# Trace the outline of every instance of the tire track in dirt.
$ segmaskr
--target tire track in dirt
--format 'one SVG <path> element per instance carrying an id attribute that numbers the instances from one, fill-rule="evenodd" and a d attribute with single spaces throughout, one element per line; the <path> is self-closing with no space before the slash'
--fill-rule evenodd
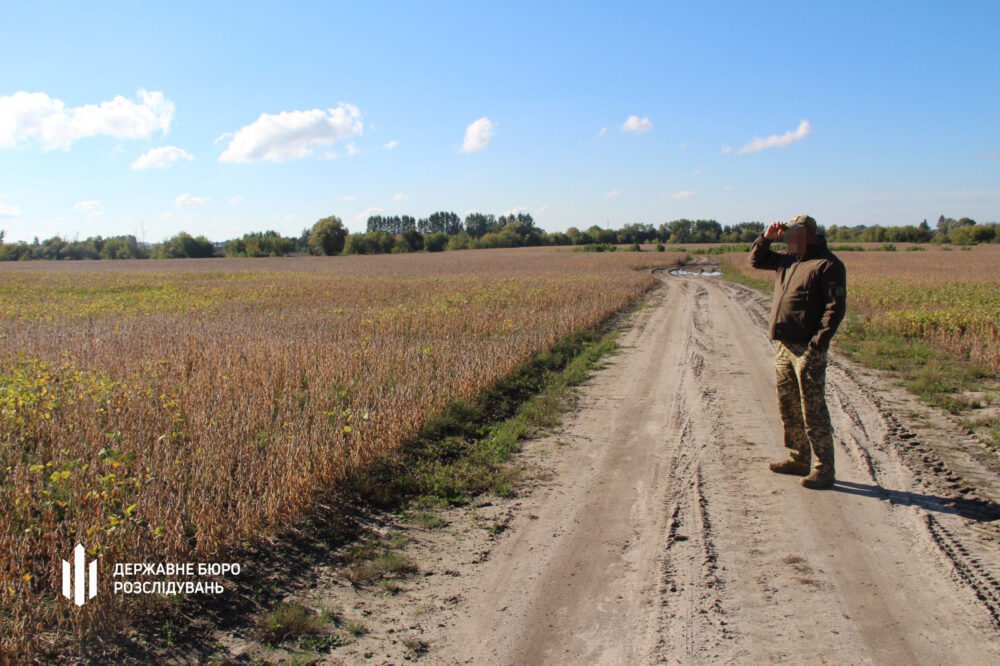
<path id="1" fill-rule="evenodd" d="M 435 648 L 423 658 L 440 663 L 773 663 L 782 661 L 844 663 L 998 663 L 999 655 L 995 527 L 995 477 L 962 456 L 961 445 L 945 452 L 931 436 L 918 435 L 884 404 L 900 392 L 833 354 L 828 371 L 828 400 L 837 443 L 838 485 L 822 493 L 801 488 L 797 478 L 770 474 L 765 462 L 785 455 L 774 396 L 773 345 L 766 336 L 767 300 L 749 289 L 712 277 L 663 275 L 658 305 L 639 311 L 636 324 L 622 337 L 623 350 L 582 388 L 579 408 L 549 440 L 565 443 L 552 467 L 552 483 L 519 500 L 524 518 L 514 517 L 487 559 L 462 575 L 464 600 L 428 639 Z M 975 488 L 961 494 L 964 479 L 975 474 Z"/>

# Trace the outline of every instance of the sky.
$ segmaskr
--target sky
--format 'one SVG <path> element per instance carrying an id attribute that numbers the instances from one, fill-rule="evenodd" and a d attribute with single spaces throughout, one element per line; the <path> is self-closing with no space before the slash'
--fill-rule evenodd
<path id="1" fill-rule="evenodd" d="M 364 230 L 367 216 L 528 212 L 546 231 L 712 217 L 722 223 L 782 220 L 807 212 L 824 225 L 933 224 L 939 215 L 1000 221 L 1000 52 L 996 47 L 1000 2 L 662 2 L 207 2 L 3 2 L 0 28 L 0 225 L 8 241 L 132 234 L 151 244 L 183 231 L 218 241 L 271 229 L 294 236 L 323 216 L 338 215 L 352 231 Z"/>

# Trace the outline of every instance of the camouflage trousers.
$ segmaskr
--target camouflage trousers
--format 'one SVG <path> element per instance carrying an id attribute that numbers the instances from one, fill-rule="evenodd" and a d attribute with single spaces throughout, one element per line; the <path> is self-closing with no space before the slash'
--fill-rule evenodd
<path id="1" fill-rule="evenodd" d="M 807 343 L 779 342 L 775 362 L 776 385 L 779 408 L 784 427 L 784 443 L 792 460 L 810 463 L 810 449 L 815 456 L 813 468 L 820 471 L 834 472 L 834 452 L 831 422 L 825 399 L 825 377 L 827 361 L 826 352 L 808 351 Z"/>

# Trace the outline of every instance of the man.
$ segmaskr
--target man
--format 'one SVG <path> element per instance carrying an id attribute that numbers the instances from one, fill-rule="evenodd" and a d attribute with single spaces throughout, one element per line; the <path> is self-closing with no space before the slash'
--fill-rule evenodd
<path id="1" fill-rule="evenodd" d="M 754 242 L 748 258 L 752 267 L 777 271 L 771 315 L 770 337 L 778 342 L 775 364 L 778 405 L 784 428 L 784 442 L 789 454 L 789 459 L 770 463 L 770 469 L 777 473 L 801 475 L 803 487 L 816 489 L 832 486 L 835 477 L 832 429 L 825 399 L 825 375 L 829 343 L 845 314 L 846 272 L 843 263 L 827 248 L 824 236 L 818 234 L 815 219 L 806 215 L 798 215 L 790 223 L 774 222 Z M 770 246 L 783 230 L 789 253 L 778 253 L 771 250 Z M 815 457 L 810 470 L 810 450 Z"/>

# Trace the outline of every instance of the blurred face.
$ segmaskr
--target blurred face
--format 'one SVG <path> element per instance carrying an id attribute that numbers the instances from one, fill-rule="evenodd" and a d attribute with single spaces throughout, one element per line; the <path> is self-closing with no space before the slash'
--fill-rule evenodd
<path id="1" fill-rule="evenodd" d="M 803 226 L 786 228 L 784 233 L 789 252 L 796 255 L 804 255 L 807 251 L 808 245 L 815 243 L 815 232 Z"/>

